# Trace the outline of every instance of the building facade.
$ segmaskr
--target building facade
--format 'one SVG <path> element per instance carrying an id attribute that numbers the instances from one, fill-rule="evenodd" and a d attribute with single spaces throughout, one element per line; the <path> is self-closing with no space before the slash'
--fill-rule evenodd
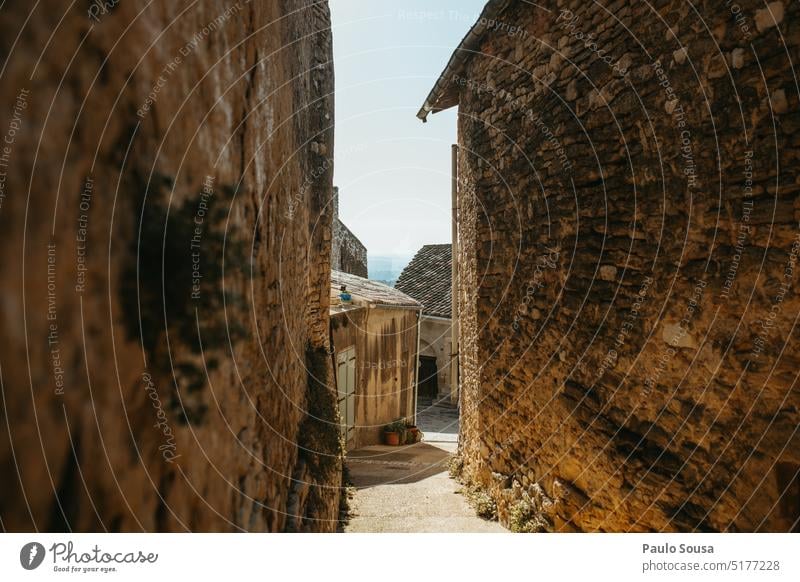
<path id="1" fill-rule="evenodd" d="M 423 307 L 420 325 L 420 361 L 418 393 L 421 398 L 457 403 L 458 399 L 457 382 L 453 382 L 451 377 L 453 368 L 451 364 L 454 354 L 452 347 L 451 294 L 451 260 L 452 252 L 450 244 L 434 244 L 423 246 L 416 254 L 405 268 L 396 282 L 395 287 L 421 303 Z"/>
<path id="2" fill-rule="evenodd" d="M 414 421 L 416 405 L 416 379 L 419 324 L 421 304 L 399 291 L 380 283 L 338 271 L 333 271 L 331 281 L 331 351 L 335 366 L 341 428 L 348 450 L 381 443 L 384 426 L 399 419 Z M 340 297 L 343 286 L 352 299 L 343 302 Z"/>
<path id="3" fill-rule="evenodd" d="M 615 2 L 608 6 L 575 0 L 532 2 L 492 0 L 455 53 L 419 112 L 419 117 L 458 105 L 458 263 L 462 385 L 460 450 L 466 479 L 486 489 L 497 502 L 501 520 L 531 531 L 797 531 L 800 514 L 800 397 L 796 382 L 799 339 L 793 321 L 800 305 L 796 292 L 800 196 L 800 109 L 790 61 L 800 53 L 799 3 L 741 1 L 734 12 L 721 4 Z"/>

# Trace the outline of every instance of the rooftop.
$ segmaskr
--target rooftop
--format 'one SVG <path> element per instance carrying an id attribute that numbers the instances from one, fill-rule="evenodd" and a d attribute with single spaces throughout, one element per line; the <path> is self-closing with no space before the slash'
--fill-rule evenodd
<path id="1" fill-rule="evenodd" d="M 451 268 L 452 252 L 450 244 L 431 244 L 422 247 L 402 272 L 395 286 L 399 290 L 419 301 L 423 306 L 423 314 L 428 315 L 451 318 Z"/>
<path id="2" fill-rule="evenodd" d="M 331 296 L 338 296 L 342 285 L 346 286 L 347 291 L 352 295 L 354 300 L 358 300 L 372 304 L 420 309 L 421 304 L 401 291 L 379 282 L 336 270 L 331 270 Z"/>

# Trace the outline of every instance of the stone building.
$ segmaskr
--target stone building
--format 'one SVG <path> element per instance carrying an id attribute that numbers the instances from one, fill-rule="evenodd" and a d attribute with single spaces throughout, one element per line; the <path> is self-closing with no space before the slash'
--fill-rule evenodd
<path id="1" fill-rule="evenodd" d="M 331 246 L 331 261 L 332 269 L 366 278 L 368 274 L 367 249 L 361 242 L 339 218 L 339 187 L 333 187 L 333 226 Z"/>
<path id="2" fill-rule="evenodd" d="M 82 3 L 7 4 L 0 19 L 3 132 L 13 143 L 3 152 L 0 206 L 0 369 L 4 428 L 0 433 L 0 523 L 5 531 L 332 531 L 336 528 L 341 477 L 336 404 L 328 345 L 333 132 L 331 33 L 327 3 L 308 0 L 280 2 L 197 1 L 191 4 L 126 0 L 103 14 Z"/>
<path id="3" fill-rule="evenodd" d="M 420 362 L 418 392 L 419 397 L 457 402 L 458 398 L 457 383 L 454 390 L 451 380 L 451 362 L 453 357 L 451 329 L 451 260 L 452 250 L 450 244 L 433 244 L 422 246 L 402 272 L 397 281 L 395 287 L 421 303 L 423 307 L 420 325 Z"/>
<path id="4" fill-rule="evenodd" d="M 336 368 L 336 380 L 343 434 L 348 450 L 381 443 L 383 426 L 399 419 L 413 420 L 416 408 L 416 378 L 420 312 L 422 306 L 414 299 L 395 289 L 381 283 L 334 270 L 331 279 L 331 330 L 332 352 Z M 352 297 L 349 302 L 342 302 L 339 296 L 342 285 Z"/>
<path id="5" fill-rule="evenodd" d="M 800 109 L 792 65 L 800 56 L 800 3 L 790 2 L 691 3 L 667 0 L 650 4 L 622 0 L 605 5 L 575 0 L 529 2 L 492 0 L 459 46 L 422 107 L 419 117 L 458 105 L 458 243 L 462 386 L 460 451 L 466 479 L 491 492 L 503 521 L 516 530 L 605 531 L 797 531 L 800 514 L 800 394 L 797 387 L 797 259 L 800 252 Z"/>

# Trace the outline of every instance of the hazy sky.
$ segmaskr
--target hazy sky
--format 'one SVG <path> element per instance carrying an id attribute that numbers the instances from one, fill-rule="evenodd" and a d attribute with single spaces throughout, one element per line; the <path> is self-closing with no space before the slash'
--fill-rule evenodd
<path id="1" fill-rule="evenodd" d="M 426 125 L 416 118 L 416 114 L 455 48 L 479 15 L 486 0 L 331 0 L 336 86 L 335 183 L 340 189 L 340 217 L 366 246 L 370 255 L 410 255 L 424 244 L 450 242 L 450 146 L 456 139 L 455 109 L 430 116 Z"/>

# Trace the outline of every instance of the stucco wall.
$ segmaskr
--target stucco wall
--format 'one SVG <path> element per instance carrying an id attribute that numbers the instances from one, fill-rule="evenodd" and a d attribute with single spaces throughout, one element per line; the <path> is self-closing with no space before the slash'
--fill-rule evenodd
<path id="1" fill-rule="evenodd" d="M 430 350 L 426 352 L 421 349 L 421 355 L 436 356 L 438 389 L 438 398 L 443 398 L 450 394 L 451 390 L 450 378 L 451 374 L 451 321 L 423 316 L 420 327 L 420 336 L 422 344 L 430 346 Z"/>
<path id="2" fill-rule="evenodd" d="M 47 2 L 6 4 L 0 23 L 0 55 L 7 64 L 2 79 L 3 133 L 14 110 L 20 110 L 0 212 L 0 356 L 6 428 L 0 431 L 0 516 L 4 530 L 141 531 L 333 530 L 336 524 L 340 473 L 336 435 L 325 422 L 335 418 L 325 349 L 328 321 L 332 171 L 329 157 L 333 153 L 331 35 L 327 3 L 239 1 L 157 2 L 123 0 L 105 14 L 87 14 L 87 3 Z"/>
<path id="3" fill-rule="evenodd" d="M 788 530 L 799 517 L 795 499 L 800 458 L 796 314 L 800 306 L 796 291 L 800 201 L 800 107 L 789 63 L 800 58 L 800 5 L 782 1 L 769 4 L 780 23 L 776 27 L 763 3 L 745 0 L 735 5 L 718 2 L 597 3 L 544 1 L 544 9 L 516 1 L 485 39 L 459 83 L 460 201 L 459 211 L 462 398 L 461 448 L 467 479 L 488 489 L 498 502 L 501 520 L 537 530 L 627 531 L 632 530 Z"/>
<path id="4" fill-rule="evenodd" d="M 355 431 L 348 448 L 353 449 L 381 442 L 383 426 L 400 418 L 414 419 L 414 389 L 417 340 L 417 311 L 379 306 L 338 315 L 332 319 L 332 333 L 334 348 L 337 352 L 352 346 L 356 347 L 356 365 L 357 373 Z"/>

